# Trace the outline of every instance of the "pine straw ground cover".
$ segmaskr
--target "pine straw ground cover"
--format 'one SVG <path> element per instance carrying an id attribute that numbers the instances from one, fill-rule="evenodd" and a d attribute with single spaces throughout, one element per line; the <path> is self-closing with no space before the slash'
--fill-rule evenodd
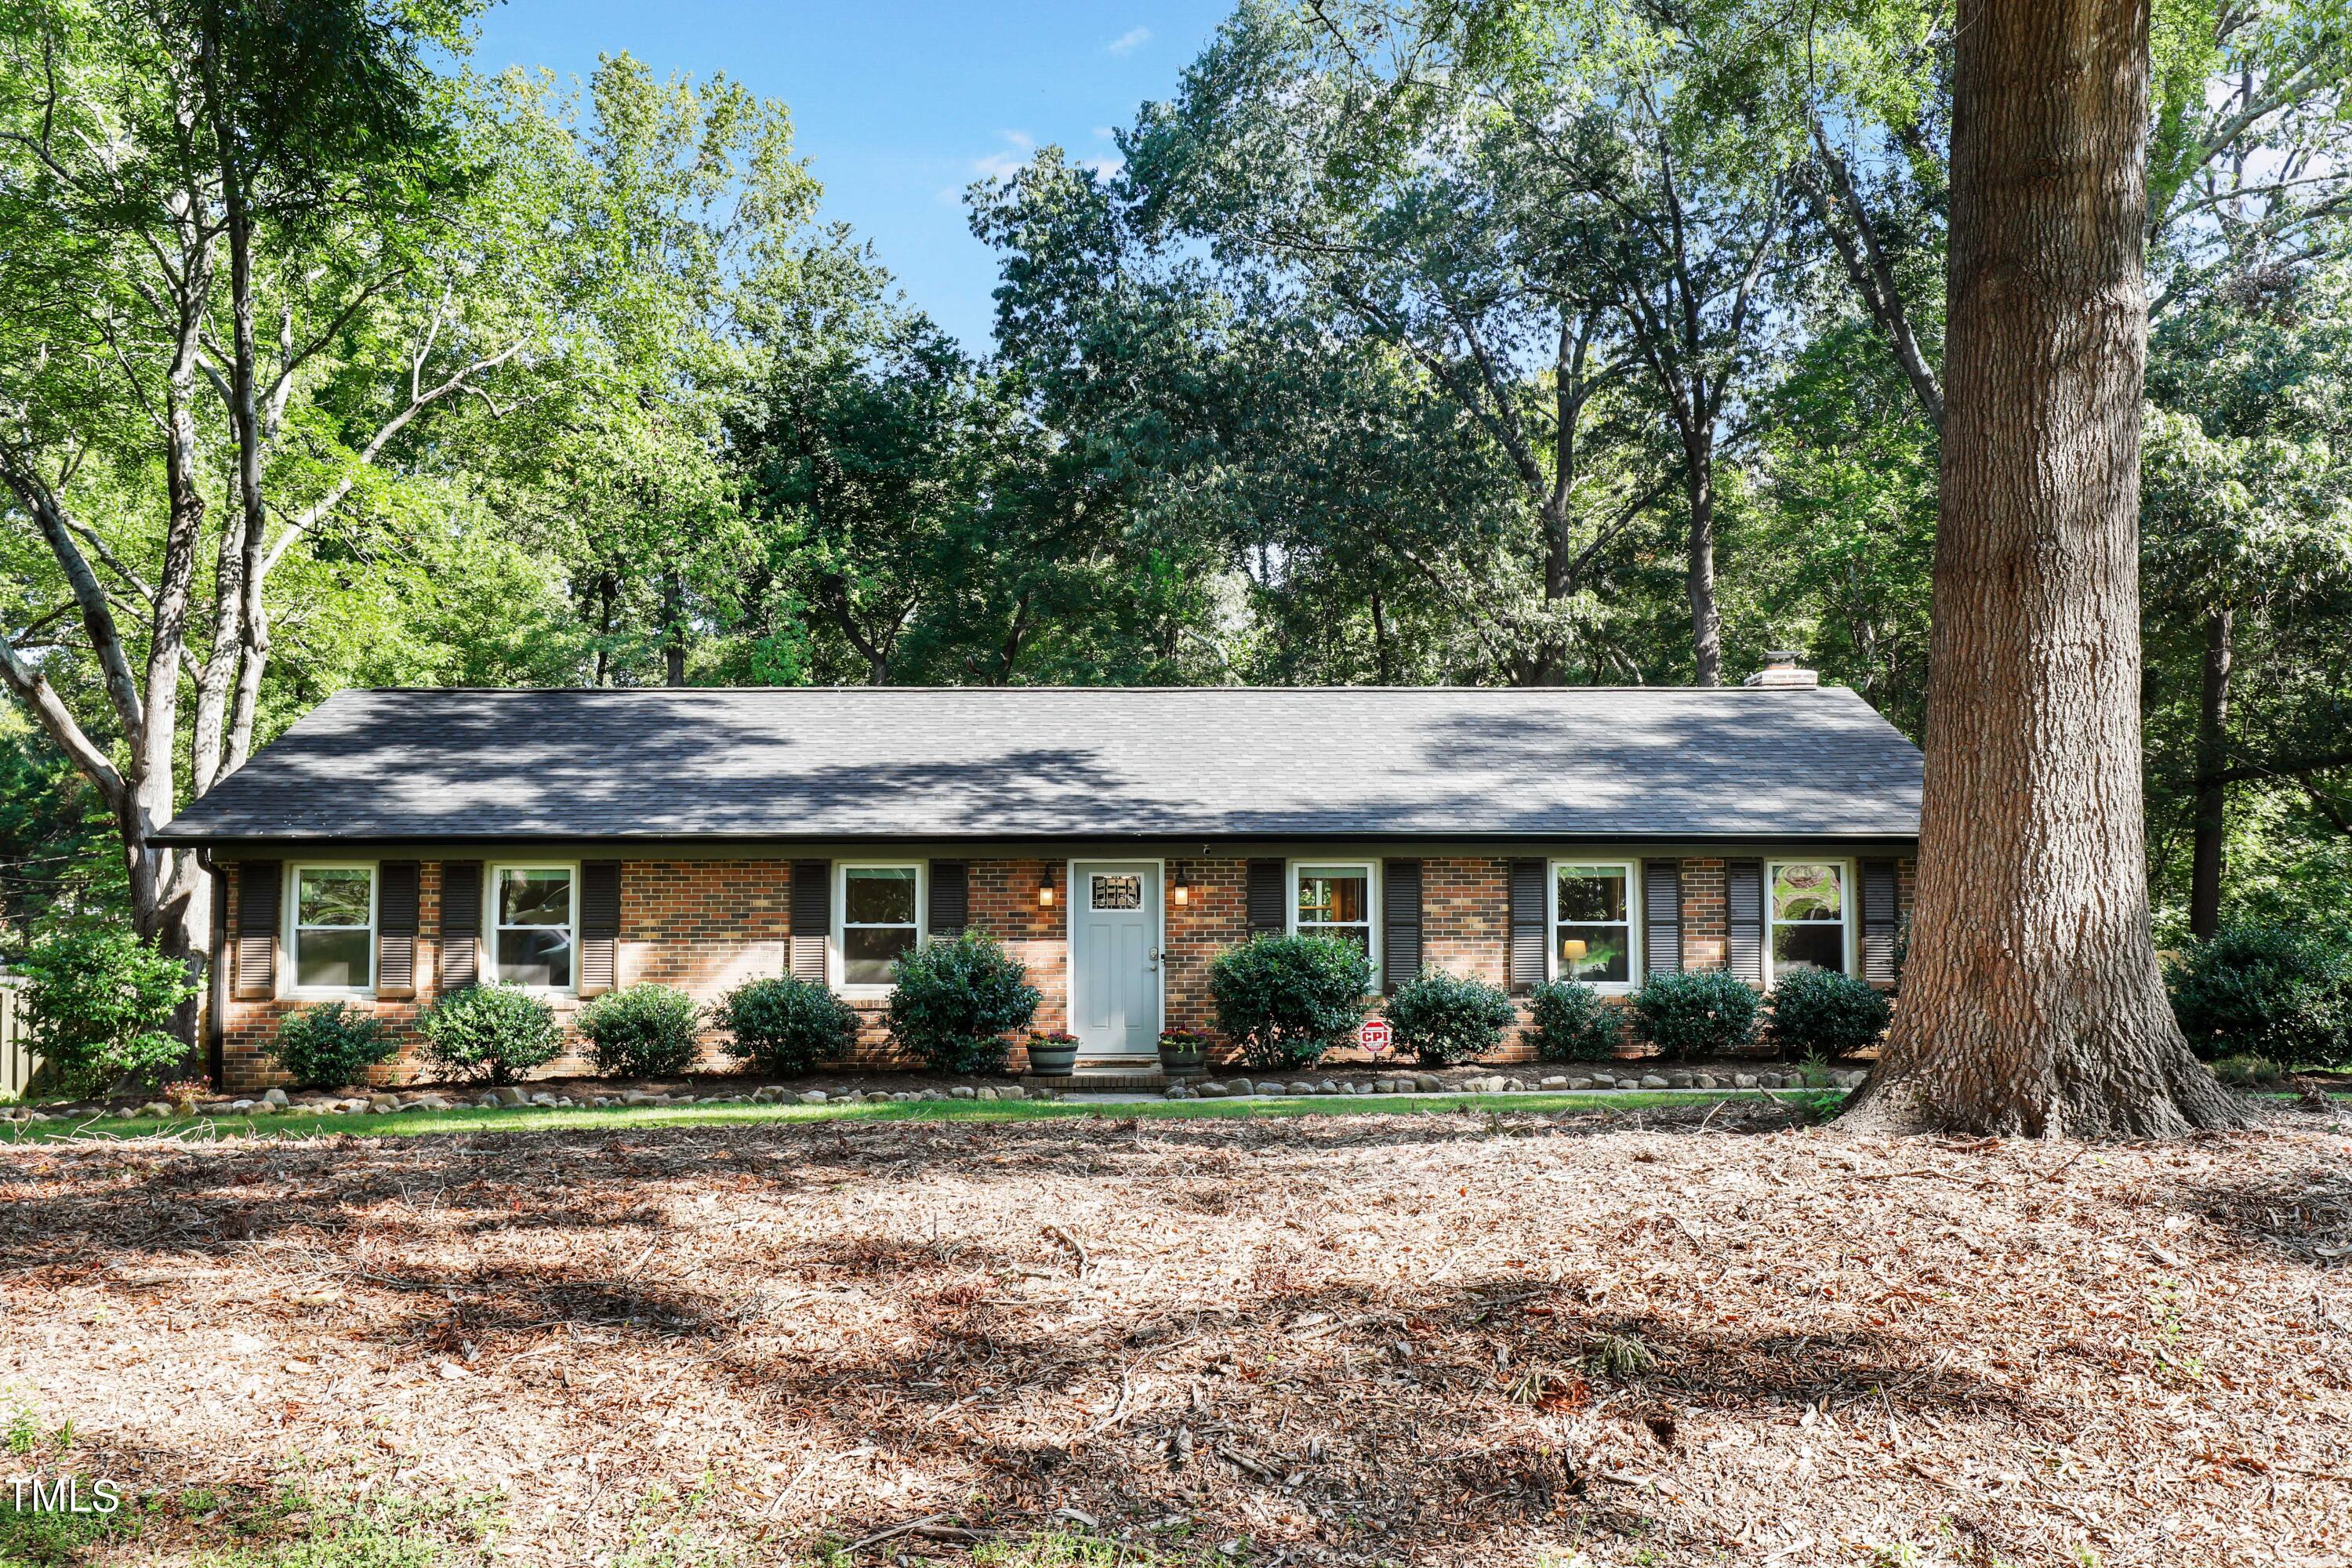
<path id="1" fill-rule="evenodd" d="M 120 1479 L 150 1497 L 135 1542 L 88 1547 L 89 1561 L 203 1561 L 232 1524 L 289 1563 L 308 1514 L 264 1506 L 290 1485 L 347 1521 L 436 1498 L 493 1499 L 499 1526 L 478 1542 L 417 1537 L 449 1561 L 764 1563 L 815 1558 L 1037 1561 L 1044 1534 L 1121 1539 L 1177 1563 L 2242 1564 L 2352 1561 L 2350 1142 L 2335 1112 L 2277 1106 L 2258 1131 L 2151 1148 L 1864 1139 L 1737 1100 L 1670 1117 L 1464 1115 L 795 1124 L 409 1138 L 46 1143 L 0 1151 L 0 1389 L 44 1464 Z"/>

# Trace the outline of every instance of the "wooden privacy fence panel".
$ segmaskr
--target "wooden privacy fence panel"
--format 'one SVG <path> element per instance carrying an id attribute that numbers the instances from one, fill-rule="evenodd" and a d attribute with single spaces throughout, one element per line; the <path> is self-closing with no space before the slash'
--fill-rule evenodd
<path id="1" fill-rule="evenodd" d="M 21 993 L 16 983 L 0 978 L 0 1100 L 23 1095 L 39 1062 L 32 1053 L 24 1022 Z"/>

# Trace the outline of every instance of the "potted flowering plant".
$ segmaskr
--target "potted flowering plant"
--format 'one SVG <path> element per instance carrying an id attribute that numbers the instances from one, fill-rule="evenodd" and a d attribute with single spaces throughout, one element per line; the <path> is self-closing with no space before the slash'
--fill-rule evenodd
<path id="1" fill-rule="evenodd" d="M 1062 1031 L 1033 1032 L 1027 1037 L 1027 1055 L 1030 1073 L 1043 1076 L 1066 1076 L 1073 1072 L 1080 1042 L 1076 1036 Z"/>
<path id="2" fill-rule="evenodd" d="M 1197 1031 L 1182 1028 L 1164 1029 L 1159 1038 L 1159 1053 L 1162 1073 L 1171 1076 L 1200 1073 L 1204 1069 L 1206 1050 L 1210 1043 L 1209 1037 Z"/>

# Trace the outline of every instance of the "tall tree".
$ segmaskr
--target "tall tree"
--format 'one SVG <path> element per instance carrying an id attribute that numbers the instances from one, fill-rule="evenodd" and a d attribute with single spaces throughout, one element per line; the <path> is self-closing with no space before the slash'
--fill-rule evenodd
<path id="1" fill-rule="evenodd" d="M 188 786 L 199 792 L 245 759 L 271 652 L 265 588 L 271 570 L 346 503 L 369 470 L 427 414 L 479 387 L 523 346 L 487 340 L 468 305 L 419 243 L 457 186 L 446 87 L 423 63 L 427 51 L 454 43 L 464 5 L 409 6 L 359 0 L 186 0 L 141 6 L 32 0 L 0 32 L 0 226 L 12 238 L 0 261 L 0 477 L 16 534 L 55 603 L 0 638 L 0 678 L 103 797 L 121 840 L 134 926 L 168 952 L 200 963 L 207 885 L 191 855 L 157 849 L 148 836 L 174 812 L 184 753 Z M 181 731 L 183 681 L 194 690 L 193 721 Z M 97 673 L 74 700 L 76 667 Z"/>
<path id="2" fill-rule="evenodd" d="M 2227 1098 L 2189 1052 L 2169 1010 L 2153 948 L 2144 863 L 2137 563 L 2140 406 L 2147 329 L 2145 241 L 2149 51 L 2147 0 L 1966 0 L 1957 26 L 1945 415 L 1918 895 L 1903 1001 L 1883 1060 L 1854 1104 L 1859 1119 L 2042 1135 L 2167 1135 L 2233 1120 Z"/>

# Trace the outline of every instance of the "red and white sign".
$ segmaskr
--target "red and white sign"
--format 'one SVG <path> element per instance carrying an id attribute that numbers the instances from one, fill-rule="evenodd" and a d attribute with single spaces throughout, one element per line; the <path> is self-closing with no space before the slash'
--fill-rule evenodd
<path id="1" fill-rule="evenodd" d="M 1391 1026 L 1387 1020 L 1381 1018 L 1370 1018 L 1360 1023 L 1359 1034 L 1360 1046 L 1368 1052 L 1376 1055 L 1383 1054 L 1391 1049 L 1392 1038 Z"/>

